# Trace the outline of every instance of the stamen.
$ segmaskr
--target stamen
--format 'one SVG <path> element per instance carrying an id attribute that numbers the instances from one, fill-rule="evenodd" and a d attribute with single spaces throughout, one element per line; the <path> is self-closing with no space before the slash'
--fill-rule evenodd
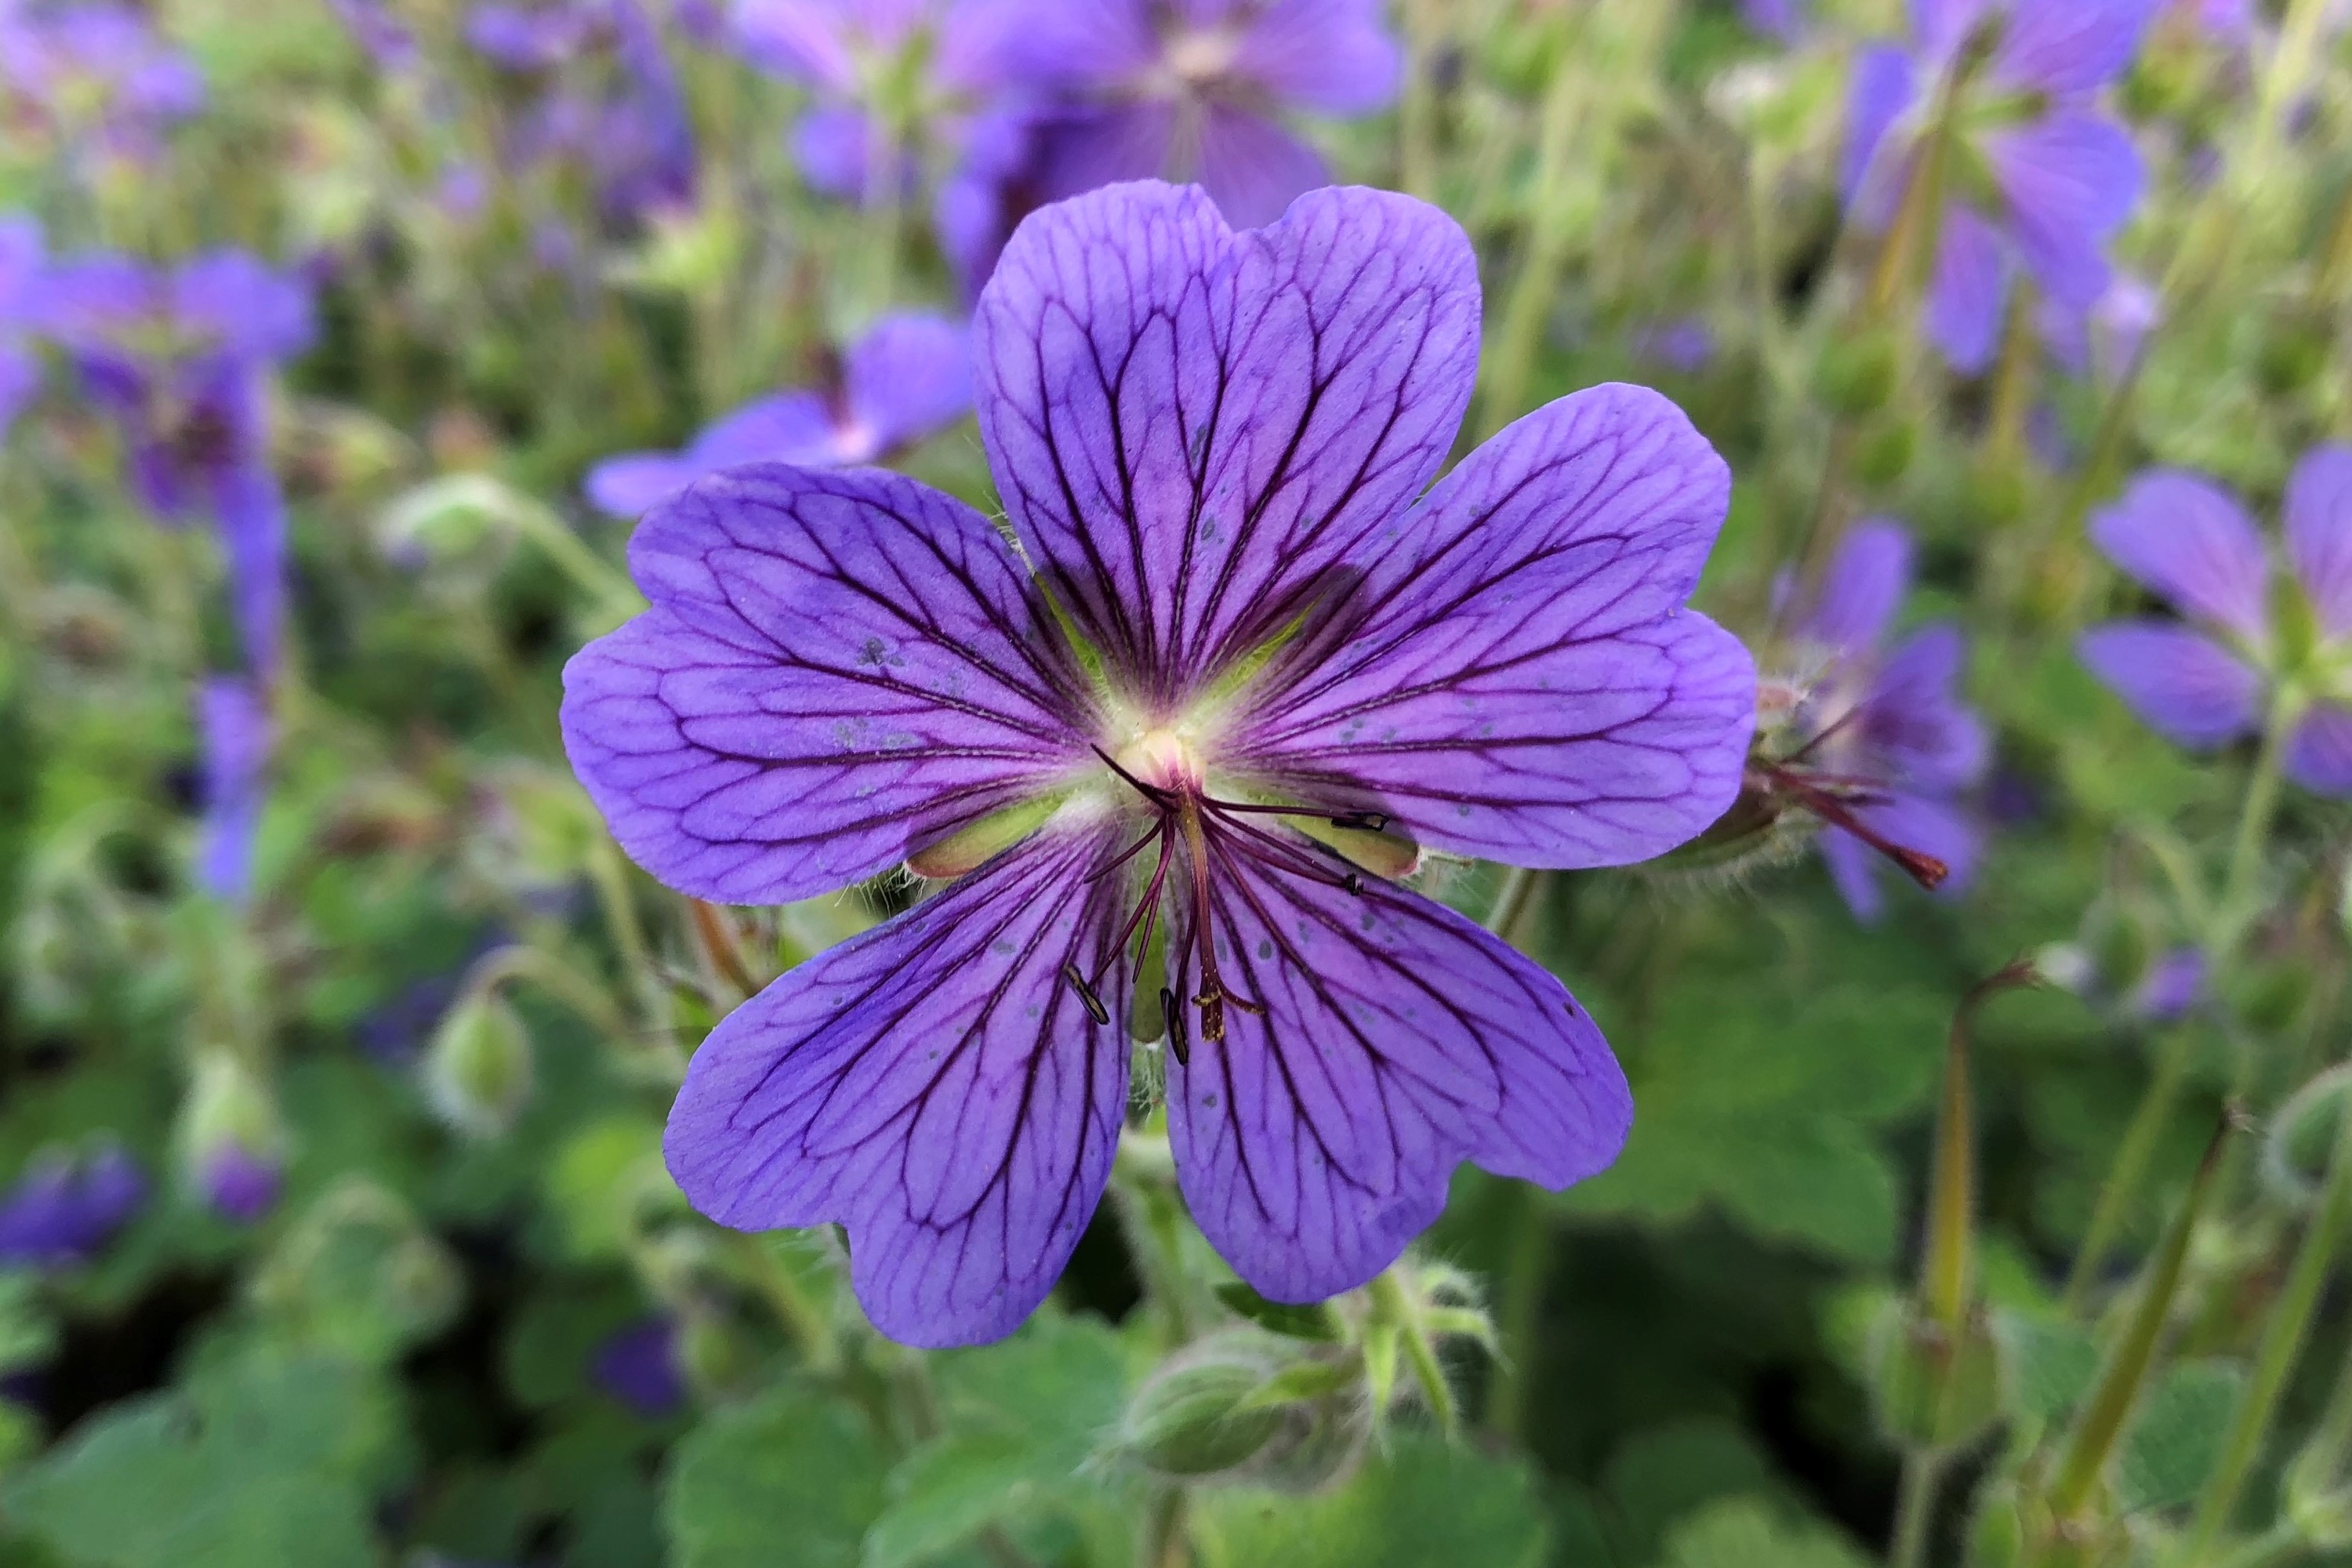
<path id="1" fill-rule="evenodd" d="M 1201 805 L 1218 814 L 1274 816 L 1323 820 L 1335 828 L 1347 831 L 1381 832 L 1385 830 L 1391 819 L 1387 814 L 1370 811 L 1332 812 L 1326 808 L 1235 802 L 1203 796 Z"/>
<path id="2" fill-rule="evenodd" d="M 1116 774 L 1154 804 L 1165 809 L 1171 807 L 1176 798 L 1174 793 L 1162 787 L 1147 784 L 1130 772 L 1098 744 L 1090 748 Z"/>
<path id="3" fill-rule="evenodd" d="M 1861 820 L 1847 802 L 1802 775 L 1776 765 L 1768 765 L 1767 776 L 1775 784 L 1791 794 L 1805 807 L 1826 823 L 1845 831 L 1896 865 L 1924 888 L 1933 892 L 1949 878 L 1950 867 L 1942 859 L 1895 843 Z"/>
<path id="4" fill-rule="evenodd" d="M 1163 985 L 1159 992 L 1163 1016 L 1169 1034 L 1170 1047 L 1179 1064 L 1189 1067 L 1189 1046 L 1183 1025 L 1183 1015 L 1171 990 Z"/>
<path id="5" fill-rule="evenodd" d="M 1074 962 L 1064 964 L 1062 975 L 1074 988 L 1091 1016 L 1097 1026 L 1108 1026 L 1111 1021 L 1108 1010 L 1094 989 L 1080 973 Z"/>

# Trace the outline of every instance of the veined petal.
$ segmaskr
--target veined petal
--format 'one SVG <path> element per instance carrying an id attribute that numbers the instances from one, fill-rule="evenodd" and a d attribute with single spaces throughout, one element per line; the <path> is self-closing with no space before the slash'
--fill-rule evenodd
<path id="1" fill-rule="evenodd" d="M 1108 827 L 1041 835 L 902 916 L 794 968 L 719 1024 L 693 1058 L 664 1142 L 669 1169 L 694 1205 L 721 1224 L 751 1230 L 840 1223 L 847 1228 L 855 1291 L 874 1324 L 891 1338 L 927 1348 L 982 1342 L 1008 1334 L 1048 1293 L 1096 1207 L 1108 1177 L 1126 1101 L 1129 1048 L 1124 1024 L 1132 980 L 1120 962 L 1103 976 L 1097 997 L 1114 1022 L 1098 1024 L 1063 971 L 1093 964 L 1112 938 L 1113 879 L 1086 880 L 1111 842 Z"/>
<path id="2" fill-rule="evenodd" d="M 2202 635 L 2168 623 L 2145 621 L 2111 624 L 2084 633 L 2078 647 L 2084 663 L 2147 724 L 2179 745 L 2200 750 L 2216 748 L 2252 731 L 2257 724 L 2263 681 L 2258 673 Z"/>
<path id="3" fill-rule="evenodd" d="M 2352 633 L 2352 447 L 2326 446 L 2314 449 L 2296 466 L 2286 492 L 2284 518 L 2288 552 L 2322 629 L 2332 637 Z"/>
<path id="4" fill-rule="evenodd" d="M 1352 188 L 1313 191 L 1271 228 L 1234 234 L 1202 191 L 1145 184 L 1109 187 L 1033 214 L 1015 235 L 982 297 L 978 316 L 981 426 L 1011 518 L 1083 632 L 1150 698 L 1173 704 L 1214 679 L 1220 668 L 1295 621 L 1375 532 L 1389 525 L 1433 475 L 1455 434 L 1474 382 L 1480 307 L 1474 255 L 1460 227 L 1437 209 L 1400 195 Z"/>
<path id="5" fill-rule="evenodd" d="M 2114 276 L 2103 247 L 2129 216 L 2146 184 L 2143 165 L 2130 137 L 2120 126 L 2095 111 L 2063 110 L 1986 139 L 1986 152 L 2008 211 L 2009 227 L 2021 260 L 2045 295 L 2070 309 L 2087 310 L 2106 291 Z"/>
<path id="6" fill-rule="evenodd" d="M 1198 1012 L 1179 1005 L 1171 1026 L 1187 1030 L 1186 1058 L 1169 1060 L 1168 1121 L 1183 1196 L 1201 1230 L 1253 1288 L 1277 1301 L 1317 1300 L 1360 1284 L 1388 1266 L 1443 1210 L 1450 1174 L 1461 1161 L 1558 1190 L 1607 1167 L 1622 1145 L 1633 1109 L 1625 1081 L 1598 1029 L 1554 976 L 1460 915 L 1395 885 L 1367 879 L 1360 892 L 1296 875 L 1249 854 L 1213 854 L 1209 921 L 1223 982 L 1264 1011 L 1228 1010 L 1223 1040 L 1202 1038 Z M 1190 997 L 1203 983 L 1187 907 L 1171 937 L 1171 988 Z"/>
<path id="7" fill-rule="evenodd" d="M 845 358 L 846 398 L 852 418 L 877 451 L 887 451 L 925 437 L 961 417 L 971 406 L 971 363 L 970 332 L 963 325 L 939 316 L 904 311 L 881 318 Z"/>
<path id="8" fill-rule="evenodd" d="M 2010 284 L 2009 266 L 1998 231 L 1981 214 L 1963 204 L 1955 204 L 1946 210 L 1925 308 L 1928 334 L 1952 367 L 1964 374 L 1975 375 L 1990 366 L 1997 346 Z"/>
<path id="9" fill-rule="evenodd" d="M 2269 556 L 2258 529 L 2234 497 L 2210 480 L 2184 472 L 2160 471 L 2138 478 L 2116 504 L 2095 515 L 2089 528 L 2094 542 L 2117 567 L 2189 616 L 2214 623 L 2258 645 L 2266 639 L 2269 619 Z"/>
<path id="10" fill-rule="evenodd" d="M 632 569 L 655 607 L 579 653 L 566 668 L 562 725 L 572 763 L 625 849 L 665 883 L 698 897 L 738 904 L 785 902 L 851 883 L 1046 786 L 1087 752 L 1071 724 L 1082 709 L 1076 676 L 1055 661 L 1033 628 L 1028 585 L 1013 555 L 983 517 L 951 499 L 877 469 L 824 473 L 763 463 L 706 479 L 655 511 L 631 541 Z"/>
<path id="11" fill-rule="evenodd" d="M 1726 513 L 1730 479 L 1721 460 L 1670 401 L 1644 388 L 1608 384 L 1562 399 L 1518 421 L 1466 459 L 1419 507 L 1379 535 L 1364 585 L 1334 613 L 1328 638 L 1302 645 L 1291 668 L 1270 673 L 1245 731 L 1229 739 L 1234 766 L 1304 798 L 1379 808 L 1423 845 L 1537 867 L 1626 864 L 1659 854 L 1706 828 L 1736 795 L 1753 721 L 1755 674 L 1746 648 L 1706 618 L 1683 608 Z"/>
<path id="12" fill-rule="evenodd" d="M 2315 704 L 2302 718 L 2288 740 L 2283 764 L 2286 776 L 2315 793 L 2334 796 L 2352 795 L 2352 707 L 2339 702 L 2325 701 Z"/>

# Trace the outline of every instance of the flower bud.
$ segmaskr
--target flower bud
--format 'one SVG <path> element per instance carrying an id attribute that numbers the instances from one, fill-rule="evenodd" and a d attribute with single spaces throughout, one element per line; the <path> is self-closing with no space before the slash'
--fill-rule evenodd
<path id="1" fill-rule="evenodd" d="M 431 1102 L 443 1120 L 460 1131 L 478 1138 L 495 1137 L 509 1130 L 531 1096 L 534 1077 L 531 1041 L 522 1019 L 494 988 L 479 987 L 463 994 L 435 1033 L 425 1060 L 425 1083 Z"/>
<path id="2" fill-rule="evenodd" d="M 1875 1339 L 1873 1373 L 1878 1414 L 1890 1436 L 1902 1445 L 1921 1449 L 1942 1449 L 1967 1443 L 1980 1435 L 1999 1415 L 2001 1348 L 1981 1312 L 1969 1312 L 1957 1333 L 1907 1303 L 1891 1303 Z"/>
<path id="3" fill-rule="evenodd" d="M 247 1226 L 263 1217 L 277 1204 L 283 1175 L 282 1136 L 270 1091 L 242 1062 L 228 1053 L 215 1051 L 201 1058 L 183 1114 L 183 1142 L 190 1176 L 203 1199 L 225 1218 Z"/>
<path id="4" fill-rule="evenodd" d="M 1909 468 L 1917 447 L 1917 426 L 1908 419 L 1893 418 L 1881 423 L 1865 435 L 1857 447 L 1855 458 L 1855 475 L 1864 485 L 1876 489 L 1885 489 L 1896 483 Z"/>
<path id="5" fill-rule="evenodd" d="M 1895 389 L 1898 359 L 1895 339 L 1881 330 L 1835 337 L 1818 361 L 1814 381 L 1816 394 L 1832 413 L 1855 418 L 1885 408 Z"/>
<path id="6" fill-rule="evenodd" d="M 1179 1352 L 1152 1374 L 1132 1398 L 1114 1440 L 1115 1450 L 1164 1477 L 1192 1481 L 1224 1476 L 1296 1490 L 1319 1486 L 1344 1470 L 1360 1452 L 1368 1431 L 1358 1364 L 1341 1353 L 1249 1328 L 1213 1334 Z"/>

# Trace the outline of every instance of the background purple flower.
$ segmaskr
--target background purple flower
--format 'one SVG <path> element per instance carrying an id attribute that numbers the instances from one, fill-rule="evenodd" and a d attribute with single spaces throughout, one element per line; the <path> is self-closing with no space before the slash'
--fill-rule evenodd
<path id="1" fill-rule="evenodd" d="M 1423 846 L 1541 867 L 1616 865 L 1662 853 L 1708 826 L 1738 793 L 1754 710 L 1754 668 L 1738 641 L 1685 606 L 1727 506 L 1727 469 L 1671 403 L 1638 387 L 1596 387 L 1520 419 L 1423 495 L 1452 447 L 1475 382 L 1480 300 L 1468 238 L 1436 208 L 1363 189 L 1310 194 L 1275 227 L 1236 237 L 1203 192 L 1139 182 L 1047 208 L 1023 226 L 980 302 L 978 410 L 996 485 L 1041 582 L 970 507 L 887 473 L 753 466 L 696 487 L 653 512 L 631 540 L 632 569 L 655 606 L 567 667 L 564 732 L 573 764 L 625 849 L 667 884 L 719 902 L 782 902 L 846 885 L 907 858 L 954 882 L 903 916 L 803 963 L 725 1019 L 695 1055 L 665 1143 L 673 1174 L 704 1212 L 742 1228 L 845 1223 L 857 1296 L 886 1333 L 927 1345 L 1006 1334 L 1049 1289 L 1101 1194 L 1126 1107 L 1136 948 L 1166 921 L 1169 1131 L 1188 1208 L 1245 1280 L 1279 1300 L 1312 1300 L 1363 1283 L 1436 1217 L 1458 1162 L 1560 1187 L 1608 1164 L 1626 1134 L 1628 1090 L 1596 1027 L 1551 976 L 1477 925 L 1392 881 Z M 1063 618 L 1097 653 L 1099 685 L 1055 629 Z"/>
<path id="2" fill-rule="evenodd" d="M 76 1157 L 37 1156 L 0 1202 L 0 1264 L 53 1268 L 82 1261 L 99 1250 L 144 1204 L 148 1186 L 135 1162 L 119 1146 L 110 1142 Z"/>
<path id="3" fill-rule="evenodd" d="M 276 1205 L 283 1185 L 283 1163 L 275 1157 L 257 1152 L 236 1142 L 228 1142 L 205 1154 L 199 1165 L 199 1184 L 205 1201 L 222 1217 L 242 1226 L 258 1223 Z"/>
<path id="4" fill-rule="evenodd" d="M 590 471 L 584 488 L 592 502 L 611 516 L 635 518 L 698 478 L 741 464 L 767 460 L 820 468 L 875 463 L 961 418 L 972 402 L 969 330 L 946 319 L 915 312 L 883 317 L 843 358 L 840 385 L 834 394 L 793 390 L 758 400 L 725 416 L 677 453 L 632 453 L 604 460 Z"/>
<path id="5" fill-rule="evenodd" d="M 26 337 L 33 321 L 33 308 L 46 260 L 42 228 L 28 214 L 0 214 L 0 439 L 5 439 L 17 417 L 39 390 L 41 365 Z"/>
<path id="6" fill-rule="evenodd" d="M 1805 19 L 1804 0 L 1740 0 L 1741 12 L 1751 28 L 1783 43 L 1792 43 L 1801 36 Z"/>
<path id="7" fill-rule="evenodd" d="M 205 683 L 198 700 L 198 728 L 202 749 L 203 819 L 195 865 L 197 885 L 209 894 L 234 904 L 244 904 L 251 892 L 256 841 L 268 795 L 268 769 L 274 741 L 274 728 L 266 695 L 253 680 L 234 677 L 216 677 Z"/>
<path id="8" fill-rule="evenodd" d="M 536 96 L 522 114 L 505 157 L 511 170 L 553 162 L 575 163 L 589 170 L 604 216 L 616 222 L 692 205 L 698 175 L 697 148 L 683 88 L 665 47 L 659 25 L 637 0 L 559 0 L 538 5 L 495 3 L 476 5 L 467 15 L 464 36 L 473 50 L 506 71 L 534 79 Z"/>
<path id="9" fill-rule="evenodd" d="M 1955 110 L 1958 157 L 1948 161 L 1926 316 L 1930 334 L 1955 368 L 1972 374 L 1990 363 L 2011 288 L 2023 276 L 2061 310 L 2086 311 L 2109 287 L 2107 244 L 2136 207 L 2145 184 L 2144 165 L 2126 131 L 2099 108 L 2095 95 L 2127 68 L 2153 14 L 2156 0 L 2074 0 L 2060 5 L 2021 0 L 1916 0 L 1910 45 L 1873 45 L 1856 59 L 1850 100 L 1843 184 L 1854 220 L 1868 231 L 1883 232 L 1895 216 L 1906 185 L 1918 175 L 1925 117 L 1953 72 L 1971 71 Z M 1980 163 L 1986 177 L 1981 188 L 1962 176 L 1970 160 Z M 1991 39 L 1979 62 L 1973 41 Z"/>
<path id="10" fill-rule="evenodd" d="M 1958 893 L 1969 885 L 1980 852 L 1982 833 L 1960 804 L 1960 795 L 1981 780 L 1990 763 L 1990 742 L 1981 721 L 1957 694 L 1966 650 L 1958 630 L 1944 625 L 1923 628 L 1890 648 L 1885 645 L 1912 581 L 1913 548 L 1908 532 L 1893 521 L 1875 520 L 1855 525 L 1832 558 L 1817 598 L 1801 617 L 1796 637 L 1816 668 L 1796 723 L 1804 765 L 1832 795 L 1852 799 L 1852 814 L 1867 836 L 1937 860 L 1946 869 L 1943 889 Z M 1884 911 L 1880 851 L 1857 832 L 1825 825 L 1822 851 L 1838 889 L 1858 919 L 1874 921 Z"/>
<path id="11" fill-rule="evenodd" d="M 1329 181 L 1324 160 L 1284 122 L 1286 112 L 1351 116 L 1373 113 L 1391 102 L 1402 82 L 1402 52 L 1374 0 L 1117 0 L 1076 6 L 1055 0 L 1009 0 L 1003 46 L 1006 76 L 1021 85 L 1027 101 L 990 126 L 990 141 L 975 149 L 986 166 L 993 212 L 970 170 L 947 223 L 950 247 L 967 275 L 984 279 L 996 249 L 1029 207 L 1121 181 L 1157 178 L 1200 184 L 1237 227 L 1270 225 L 1296 197 Z"/>
<path id="12" fill-rule="evenodd" d="M 684 1405 L 688 1393 L 678 1357 L 677 1325 L 668 1316 L 648 1316 L 614 1331 L 597 1346 L 591 1362 L 591 1374 L 601 1388 L 639 1415 L 653 1420 L 673 1414 Z"/>
<path id="13" fill-rule="evenodd" d="M 0 7 L 0 120 L 11 105 L 28 110 L 34 119 L 70 137 L 89 137 L 107 150 L 139 158 L 153 153 L 163 132 L 204 106 L 205 84 L 192 58 L 162 38 L 141 11 L 107 0 L 47 5 L 39 0 L 16 0 Z"/>
<path id="14" fill-rule="evenodd" d="M 2273 619 L 2274 552 L 2236 499 L 2209 479 L 2178 471 L 2155 471 L 2137 479 L 2118 503 L 2093 519 L 2091 537 L 2115 564 L 2185 616 L 2188 623 L 2145 617 L 2112 623 L 2084 633 L 2078 647 L 2086 665 L 2150 727 L 2182 747 L 2207 751 L 2262 731 L 2275 707 L 2293 717 L 2281 762 L 2287 775 L 2317 794 L 2352 795 L 2352 700 L 2330 671 L 2352 642 L 2352 447 L 2322 447 L 2306 455 L 2291 478 L 2284 507 L 2285 565 L 2310 608 L 2316 647 L 2283 637 Z"/>

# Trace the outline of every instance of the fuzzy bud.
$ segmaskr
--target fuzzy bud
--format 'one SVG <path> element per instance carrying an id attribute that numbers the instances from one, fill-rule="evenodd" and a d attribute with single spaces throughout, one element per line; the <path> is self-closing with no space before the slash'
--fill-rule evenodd
<path id="1" fill-rule="evenodd" d="M 1216 1334 L 1177 1353 L 1152 1374 L 1132 1398 L 1114 1440 L 1116 1451 L 1163 1477 L 1184 1480 L 1248 1478 L 1259 1483 L 1304 1490 L 1342 1471 L 1360 1450 L 1366 1432 L 1359 1373 L 1347 1358 L 1305 1342 L 1243 1328 Z"/>
<path id="2" fill-rule="evenodd" d="M 490 1139 L 508 1131 L 531 1096 L 534 1076 L 531 1040 L 522 1019 L 495 989 L 484 987 L 467 992 L 445 1017 L 432 1038 L 424 1064 L 426 1089 L 435 1110 L 447 1124 L 470 1136 Z"/>
<path id="3" fill-rule="evenodd" d="M 190 1177 L 205 1202 L 223 1217 L 241 1226 L 255 1223 L 274 1208 L 283 1182 L 282 1135 L 270 1089 L 242 1062 L 226 1052 L 209 1052 L 200 1060 L 183 1113 L 183 1142 Z"/>

